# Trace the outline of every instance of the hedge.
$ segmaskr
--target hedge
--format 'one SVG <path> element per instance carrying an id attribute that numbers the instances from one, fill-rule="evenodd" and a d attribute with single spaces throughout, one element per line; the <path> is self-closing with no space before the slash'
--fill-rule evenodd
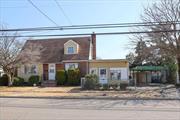
<path id="1" fill-rule="evenodd" d="M 69 69 L 67 72 L 67 85 L 80 85 L 80 73 L 79 69 Z"/>
<path id="2" fill-rule="evenodd" d="M 29 77 L 31 78 L 28 79 L 28 84 L 31 86 L 35 85 L 33 84 L 39 85 L 40 79 L 41 78 L 37 75 L 33 75 Z"/>
<path id="3" fill-rule="evenodd" d="M 19 77 L 15 77 L 13 81 L 13 86 L 24 86 L 24 78 Z"/>
<path id="4" fill-rule="evenodd" d="M 60 70 L 56 72 L 56 79 L 57 85 L 65 85 L 67 81 L 66 72 L 65 70 Z"/>

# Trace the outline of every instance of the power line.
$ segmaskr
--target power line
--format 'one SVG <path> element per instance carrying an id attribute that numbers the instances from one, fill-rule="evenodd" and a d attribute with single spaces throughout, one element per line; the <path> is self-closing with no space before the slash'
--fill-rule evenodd
<path id="1" fill-rule="evenodd" d="M 73 27 L 77 27 L 78 26 L 78 27 L 91 26 L 101 26 L 105 25 L 109 26 L 116 25 L 139 25 L 144 24 L 142 25 L 147 24 L 169 24 L 176 23 L 180 23 L 180 21 L 162 21 L 160 22 L 140 22 L 126 23 L 121 23 L 107 24 L 97 24 L 85 25 L 73 25 Z"/>
<path id="2" fill-rule="evenodd" d="M 100 33 L 96 33 L 96 35 L 118 35 L 133 34 L 139 34 L 154 33 L 160 33 L 175 32 L 180 32 L 180 30 L 159 30 L 157 31 L 143 31 L 129 32 L 110 32 Z M 47 35 L 23 35 L 25 36 L 21 35 L 17 35 L 17 36 L 14 35 L 10 36 L 12 35 L 6 36 L 0 36 L 1 37 L 53 37 L 68 36 L 85 36 L 93 34 L 91 33 L 83 33 L 81 34 L 59 34 L 49 35 L 51 34 Z"/>
<path id="3" fill-rule="evenodd" d="M 59 27 L 59 25 L 47 15 L 40 9 L 30 0 L 26 0 L 35 8 L 43 15 L 50 21 L 54 24 Z"/>
<path id="4" fill-rule="evenodd" d="M 148 26 L 167 25 L 171 25 L 172 23 L 175 24 L 180 24 L 180 21 L 169 21 L 167 22 L 149 22 L 133 23 L 125 23 L 109 24 L 101 24 L 85 25 L 81 25 L 65 26 L 61 26 L 61 30 L 65 30 L 80 29 L 93 29 L 97 28 L 95 29 L 100 28 L 111 28 L 126 27 L 139 27 Z M 55 30 L 59 30 L 59 27 L 37 27 L 33 28 L 27 28 L 11 29 L 1 29 L 0 31 L 4 31 L 8 32 L 15 31 L 40 31 Z"/>
<path id="5" fill-rule="evenodd" d="M 54 0 L 58 7 L 62 12 L 65 17 L 69 23 L 71 26 L 72 24 L 72 23 L 68 16 L 66 14 L 64 10 L 60 4 L 57 0 Z"/>

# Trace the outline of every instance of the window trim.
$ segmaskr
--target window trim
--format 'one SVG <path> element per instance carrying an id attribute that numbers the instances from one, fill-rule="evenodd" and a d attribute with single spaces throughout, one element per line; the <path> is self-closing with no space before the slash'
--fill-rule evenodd
<path id="1" fill-rule="evenodd" d="M 93 74 L 98 75 L 98 68 L 90 68 L 89 74 Z M 93 69 L 95 72 L 96 73 L 92 73 Z"/>
<path id="2" fill-rule="evenodd" d="M 65 70 L 69 70 L 70 69 L 69 66 L 74 64 L 75 66 L 74 70 L 75 69 L 79 67 L 79 64 L 77 63 L 65 63 Z"/>
<path id="3" fill-rule="evenodd" d="M 38 65 L 34 64 L 28 64 L 30 65 L 26 65 L 22 66 L 24 67 L 24 74 L 29 75 L 27 74 L 37 75 L 38 73 Z M 34 70 L 34 72 L 32 72 L 32 68 L 33 69 L 32 67 L 35 67 Z"/>
<path id="4" fill-rule="evenodd" d="M 67 54 L 75 54 L 75 50 L 74 47 L 70 46 L 68 46 L 67 49 Z M 71 50 L 68 48 L 72 48 L 72 53 L 71 51 L 70 53 Z"/>
<path id="5" fill-rule="evenodd" d="M 122 79 L 122 69 L 120 68 L 110 68 L 109 72 L 110 76 L 110 80 L 116 80 L 121 81 Z M 116 74 L 115 79 L 111 79 L 113 78 L 111 75 L 112 72 L 113 74 L 116 73 L 117 75 Z M 118 75 L 120 72 L 120 79 L 118 79 Z"/>

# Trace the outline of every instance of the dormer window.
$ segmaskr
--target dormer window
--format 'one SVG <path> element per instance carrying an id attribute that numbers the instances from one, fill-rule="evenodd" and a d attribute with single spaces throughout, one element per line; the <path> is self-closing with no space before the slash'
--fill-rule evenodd
<path id="1" fill-rule="evenodd" d="M 68 47 L 68 54 L 74 54 L 74 47 Z"/>
<path id="2" fill-rule="evenodd" d="M 64 54 L 78 54 L 79 49 L 79 45 L 74 41 L 72 40 L 67 41 L 64 45 Z"/>

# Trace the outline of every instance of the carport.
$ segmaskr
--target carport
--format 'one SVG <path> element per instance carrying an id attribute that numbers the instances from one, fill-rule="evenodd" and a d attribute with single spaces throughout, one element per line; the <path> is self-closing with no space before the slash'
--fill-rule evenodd
<path id="1" fill-rule="evenodd" d="M 142 85 L 147 85 L 153 83 L 164 83 L 166 82 L 167 68 L 163 66 L 137 66 L 135 67 L 131 69 L 130 68 L 131 77 L 132 75 L 133 84 Z"/>

